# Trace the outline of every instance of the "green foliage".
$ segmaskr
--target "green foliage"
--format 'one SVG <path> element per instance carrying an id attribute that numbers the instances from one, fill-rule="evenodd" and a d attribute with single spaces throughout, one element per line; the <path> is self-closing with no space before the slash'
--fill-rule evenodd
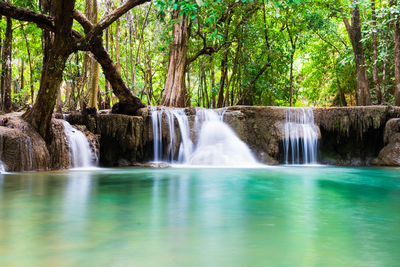
<path id="1" fill-rule="evenodd" d="M 228 77 L 224 84 L 229 84 L 230 104 L 242 103 L 256 105 L 289 105 L 290 63 L 293 55 L 293 75 L 294 105 L 330 106 L 339 91 L 343 92 L 348 103 L 353 104 L 356 86 L 353 51 L 342 17 L 347 17 L 351 22 L 351 0 L 206 0 L 152 0 L 154 2 L 136 7 L 120 19 L 120 61 L 122 77 L 133 91 L 146 103 L 160 104 L 168 69 L 170 48 L 173 43 L 172 26 L 178 21 L 171 18 L 171 13 L 179 9 L 179 16 L 187 15 L 189 19 L 187 58 L 191 59 L 204 49 L 208 51 L 195 58 L 187 67 L 188 77 L 186 84 L 192 105 L 209 106 L 218 95 L 223 64 L 225 57 Z M 399 5 L 390 6 L 388 0 L 376 1 L 378 48 L 377 62 L 372 60 L 372 37 L 373 33 L 370 0 L 359 0 L 359 4 L 362 23 L 362 39 L 373 99 L 372 65 L 377 63 L 379 77 L 386 103 L 392 103 L 394 82 L 394 55 L 393 22 L 400 17 Z M 19 22 L 14 21 L 13 56 L 13 101 L 23 103 L 30 94 L 30 68 L 28 63 L 27 42 L 30 47 L 33 83 L 36 93 L 39 87 L 42 59 L 41 30 L 32 24 L 23 23 L 26 41 Z M 86 96 L 85 80 L 82 76 L 84 67 L 84 52 L 79 52 L 77 61 L 75 55 L 68 60 L 64 74 L 64 81 L 76 84 L 75 97 Z M 99 4 L 99 18 L 122 4 L 120 0 L 101 0 Z M 109 52 L 116 63 L 116 22 L 109 29 Z M 12 0 L 13 4 L 39 12 L 38 0 Z M 106 83 L 103 73 L 100 77 L 101 96 L 110 95 L 111 89 L 105 89 Z M 86 0 L 78 0 L 76 6 L 79 11 L 84 12 Z M 0 22 L 1 37 L 4 41 L 5 19 Z M 82 27 L 75 21 L 74 28 L 83 33 Z"/>

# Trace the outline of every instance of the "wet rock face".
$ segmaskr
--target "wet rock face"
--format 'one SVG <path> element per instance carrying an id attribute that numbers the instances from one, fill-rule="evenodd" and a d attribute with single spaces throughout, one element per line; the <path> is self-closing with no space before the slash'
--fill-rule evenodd
<path id="1" fill-rule="evenodd" d="M 97 122 L 97 133 L 100 134 L 100 165 L 109 167 L 114 166 L 129 166 L 135 163 L 144 161 L 151 158 L 152 152 L 152 148 L 148 147 L 148 141 L 149 130 L 152 131 L 150 125 L 147 121 L 147 117 L 131 116 L 119 114 L 108 114 L 104 115 L 99 115 L 96 120 Z"/>
<path id="2" fill-rule="evenodd" d="M 385 106 L 367 106 L 369 107 L 329 108 L 316 109 L 314 112 L 316 124 L 320 127 L 322 137 L 319 145 L 320 159 L 320 163 L 325 164 L 347 166 L 362 166 L 371 165 L 373 160 L 378 154 L 383 145 L 383 132 L 389 113 L 389 107 Z"/>
<path id="3" fill-rule="evenodd" d="M 384 133 L 384 137 L 385 147 L 380 151 L 378 157 L 372 163 L 376 165 L 395 166 L 400 166 L 400 118 L 395 118 L 389 120 L 386 124 Z"/>
<path id="4" fill-rule="evenodd" d="M 51 160 L 49 168 L 56 169 L 66 169 L 71 167 L 72 165 L 70 157 L 70 152 L 69 150 L 67 137 L 64 132 L 64 128 L 61 120 L 57 119 L 53 119 L 51 127 L 53 132 L 51 142 L 48 147 L 49 151 L 51 154 Z"/>
<path id="5" fill-rule="evenodd" d="M 14 172 L 38 170 L 48 170 L 50 167 L 50 155 L 44 141 L 37 132 L 33 130 L 33 128 L 19 117 L 19 114 L 11 114 L 10 116 L 1 118 L 2 122 L 2 126 L 0 126 L 0 158 L 3 162 L 5 166 L 5 170 L 9 172 Z"/>
<path id="6" fill-rule="evenodd" d="M 51 126 L 52 136 L 50 143 L 46 145 L 45 141 L 41 137 L 29 124 L 20 118 L 20 114 L 14 113 L 7 116 L 0 117 L 0 160 L 5 164 L 5 170 L 9 172 L 36 171 L 57 170 L 70 168 L 72 166 L 67 136 L 65 135 L 62 120 L 53 118 Z M 86 126 L 76 127 L 83 131 L 88 137 L 89 143 L 92 147 L 93 153 L 99 153 L 99 148 L 98 137 L 86 130 Z"/>

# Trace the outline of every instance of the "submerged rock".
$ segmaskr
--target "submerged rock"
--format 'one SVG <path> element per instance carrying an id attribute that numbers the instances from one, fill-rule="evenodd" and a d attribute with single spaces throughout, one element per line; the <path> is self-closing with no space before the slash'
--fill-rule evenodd
<path id="1" fill-rule="evenodd" d="M 138 163 L 136 164 L 131 165 L 135 167 L 148 168 L 170 168 L 171 166 L 170 164 L 162 162 L 158 162 L 156 163 L 147 163 L 141 164 Z"/>

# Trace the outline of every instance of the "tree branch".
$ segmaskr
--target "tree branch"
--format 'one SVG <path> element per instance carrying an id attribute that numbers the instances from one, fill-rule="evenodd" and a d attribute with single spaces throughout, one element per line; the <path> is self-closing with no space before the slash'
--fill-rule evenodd
<path id="1" fill-rule="evenodd" d="M 39 28 L 55 32 L 55 27 L 54 20 L 52 17 L 35 12 L 29 9 L 18 7 L 8 3 L 0 1 L 0 15 L 6 16 L 16 20 L 30 22 L 36 24 Z M 79 39 L 83 37 L 82 34 L 75 30 L 72 30 L 72 36 Z"/>
<path id="2" fill-rule="evenodd" d="M 116 9 L 112 12 L 104 17 L 95 25 L 90 34 L 94 36 L 102 34 L 101 33 L 101 32 L 111 25 L 111 24 L 122 16 L 134 7 L 150 1 L 151 0 L 128 0 L 125 4 L 120 7 Z"/>
<path id="3" fill-rule="evenodd" d="M 35 23 L 39 27 L 47 30 L 54 31 L 54 27 L 55 27 L 53 18 L 49 16 L 37 13 L 29 9 L 23 8 L 18 7 L 6 2 L 1 1 L 0 4 L 0 14 L 4 16 L 10 17 L 17 20 L 21 21 L 25 21 Z"/>
<path id="4" fill-rule="evenodd" d="M 80 24 L 81 24 L 84 30 L 85 34 L 89 33 L 93 28 L 93 25 L 91 21 L 83 14 L 77 10 L 73 10 L 72 15 L 73 13 L 73 18 Z"/>

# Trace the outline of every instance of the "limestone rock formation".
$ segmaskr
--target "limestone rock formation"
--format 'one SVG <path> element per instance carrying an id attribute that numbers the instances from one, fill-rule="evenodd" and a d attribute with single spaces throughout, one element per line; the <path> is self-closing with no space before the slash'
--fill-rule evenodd
<path id="1" fill-rule="evenodd" d="M 152 152 L 152 150 L 146 148 L 150 127 L 144 127 L 145 122 L 147 117 L 131 116 L 119 114 L 101 114 L 96 118 L 97 126 L 97 133 L 100 134 L 100 161 L 102 166 L 130 166 L 138 162 L 143 162 L 146 158 L 150 159 L 149 151 Z"/>
<path id="2" fill-rule="evenodd" d="M 36 131 L 27 123 L 21 119 L 19 113 L 14 113 L 7 116 L 0 116 L 0 157 L 5 166 L 5 170 L 9 172 L 29 171 L 36 170 L 48 170 L 50 166 L 50 156 L 44 141 Z"/>
<path id="3" fill-rule="evenodd" d="M 395 166 L 400 166 L 400 118 L 395 118 L 389 120 L 386 124 L 384 134 L 384 139 L 385 147 L 380 151 L 378 157 L 372 163 L 376 165 Z"/>

